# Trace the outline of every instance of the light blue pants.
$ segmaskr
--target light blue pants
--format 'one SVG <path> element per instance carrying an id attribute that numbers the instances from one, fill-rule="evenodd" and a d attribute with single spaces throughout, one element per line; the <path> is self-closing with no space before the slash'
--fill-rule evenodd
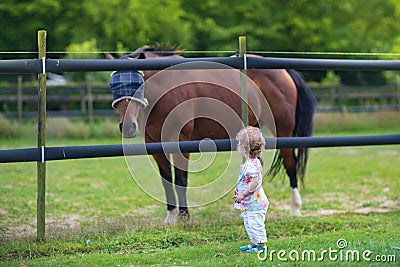
<path id="1" fill-rule="evenodd" d="M 250 239 L 253 239 L 257 241 L 257 243 L 266 243 L 267 239 L 265 227 L 265 217 L 267 212 L 266 208 L 262 210 L 250 211 L 245 211 L 243 212 L 244 224 L 246 231 Z"/>

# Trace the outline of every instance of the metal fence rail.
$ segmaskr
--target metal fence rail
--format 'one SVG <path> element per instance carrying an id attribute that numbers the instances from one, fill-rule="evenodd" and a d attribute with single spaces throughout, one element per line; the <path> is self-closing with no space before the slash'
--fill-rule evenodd
<path id="1" fill-rule="evenodd" d="M 126 70 L 132 69 L 139 70 L 160 70 L 180 64 L 185 63 L 213 62 L 222 64 L 221 68 L 231 67 L 237 69 L 243 69 L 246 61 L 247 69 L 291 68 L 302 70 L 324 70 L 328 69 L 339 70 L 365 70 L 369 71 L 382 70 L 400 70 L 400 60 L 350 60 L 328 59 L 312 59 L 290 58 L 269 58 L 247 57 L 205 57 L 203 58 L 184 58 L 162 59 L 128 60 L 110 60 L 102 59 L 92 60 L 82 59 L 78 60 L 70 59 L 45 59 L 0 60 L 0 73 L 31 73 L 50 72 L 68 72 L 101 71 Z M 202 64 L 191 64 L 193 69 L 201 69 Z M 203 68 L 210 68 L 210 66 L 203 63 Z M 190 68 L 189 64 L 186 67 Z M 219 66 L 215 65 L 216 69 Z"/>
<path id="2" fill-rule="evenodd" d="M 104 157 L 129 156 L 146 155 L 161 153 L 165 153 L 169 154 L 176 153 L 228 151 L 236 150 L 236 140 L 232 139 L 222 139 L 220 140 L 208 140 L 160 143 L 134 144 L 114 145 L 79 146 L 47 147 L 43 149 L 37 148 L 30 148 L 7 150 L 0 150 L 0 163 L 43 161 Z M 281 138 L 266 138 L 266 149 L 274 149 L 303 147 L 315 148 L 326 147 L 351 146 L 388 145 L 400 144 L 400 134 L 389 134 L 385 135 L 349 136 L 313 137 Z"/>

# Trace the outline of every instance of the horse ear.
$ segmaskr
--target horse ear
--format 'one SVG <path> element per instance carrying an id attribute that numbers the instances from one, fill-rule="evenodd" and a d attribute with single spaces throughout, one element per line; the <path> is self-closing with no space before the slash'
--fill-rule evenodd
<path id="1" fill-rule="evenodd" d="M 115 58 L 109 53 L 105 53 L 105 58 L 107 59 L 114 60 Z"/>
<path id="2" fill-rule="evenodd" d="M 129 54 L 128 54 L 121 57 L 121 59 L 146 59 L 146 56 L 144 52 L 134 52 Z"/>

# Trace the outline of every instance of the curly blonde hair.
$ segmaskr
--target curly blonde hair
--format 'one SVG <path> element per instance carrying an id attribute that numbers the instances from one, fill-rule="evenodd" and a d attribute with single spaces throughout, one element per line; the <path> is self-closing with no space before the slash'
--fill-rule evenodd
<path id="1" fill-rule="evenodd" d="M 260 158 L 265 148 L 265 139 L 263 138 L 261 130 L 258 128 L 250 126 L 247 127 L 239 131 L 236 136 L 236 139 L 238 143 L 238 149 L 243 149 L 244 152 L 250 156 L 250 158 Z"/>

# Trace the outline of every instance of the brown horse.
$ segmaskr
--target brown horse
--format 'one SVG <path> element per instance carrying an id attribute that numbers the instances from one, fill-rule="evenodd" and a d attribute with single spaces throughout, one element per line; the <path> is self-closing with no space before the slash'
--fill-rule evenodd
<path id="1" fill-rule="evenodd" d="M 144 95 L 148 100 L 149 106 L 141 109 L 138 103 L 143 104 L 143 99 L 136 102 L 129 101 L 132 93 L 125 92 L 121 101 L 115 100 L 113 105 L 120 113 L 120 128 L 126 138 L 135 136 L 138 125 L 146 142 L 201 140 L 205 138 L 218 139 L 235 138 L 235 134 L 244 126 L 240 116 L 241 110 L 240 74 L 237 70 L 227 69 L 220 69 L 220 66 L 211 66 L 211 69 L 194 70 L 196 67 L 184 67 L 161 71 L 143 71 L 144 85 Z M 312 123 L 315 105 L 315 100 L 310 90 L 299 74 L 293 70 L 275 69 L 247 70 L 247 87 L 248 125 L 259 126 L 266 125 L 276 137 L 311 136 L 313 127 Z M 189 216 L 186 194 L 188 174 L 187 169 L 189 154 L 173 155 L 173 164 L 175 177 L 174 184 L 169 156 L 164 154 L 157 154 L 153 156 L 158 166 L 165 192 L 168 212 L 165 223 L 173 222 L 177 216 L 184 217 Z M 269 174 L 273 177 L 284 167 L 290 180 L 291 192 L 291 215 L 300 215 L 301 199 L 298 189 L 298 178 L 303 183 L 308 154 L 308 150 L 304 148 L 296 149 L 282 149 L 276 152 L 270 169 Z M 182 58 L 174 49 L 158 46 L 144 46 L 129 54 L 121 59 Z M 178 204 L 175 197 L 175 191 L 178 198 Z"/>

